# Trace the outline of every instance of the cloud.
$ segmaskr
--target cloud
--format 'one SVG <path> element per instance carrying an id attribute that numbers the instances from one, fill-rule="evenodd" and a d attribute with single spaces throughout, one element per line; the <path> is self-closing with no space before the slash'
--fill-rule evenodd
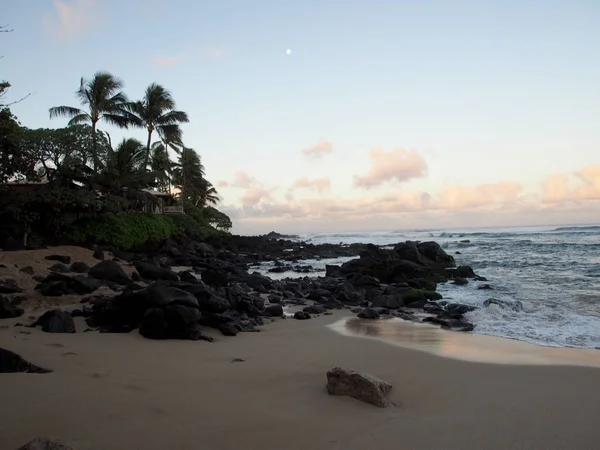
<path id="1" fill-rule="evenodd" d="M 365 176 L 355 175 L 354 186 L 368 189 L 393 181 L 400 183 L 416 178 L 424 177 L 427 172 L 427 165 L 423 157 L 417 151 L 410 151 L 399 148 L 387 152 L 379 148 L 370 149 L 369 155 L 371 162 L 371 167 Z"/>
<path id="2" fill-rule="evenodd" d="M 178 66 L 187 58 L 188 53 L 187 51 L 183 51 L 175 56 L 155 57 L 151 59 L 151 64 L 157 67 L 168 69 L 172 69 Z"/>
<path id="3" fill-rule="evenodd" d="M 568 176 L 564 174 L 555 174 L 545 178 L 541 184 L 541 194 L 543 203 L 559 203 L 569 199 L 570 195 L 569 182 Z"/>
<path id="4" fill-rule="evenodd" d="M 300 152 L 309 157 L 319 157 L 332 152 L 333 150 L 333 146 L 330 142 L 326 141 L 322 141 L 317 144 L 311 147 L 300 150 L 302 151 Z"/>
<path id="5" fill-rule="evenodd" d="M 541 182 L 542 198 L 542 203 L 555 204 L 567 202 L 575 202 L 591 200 L 600 200 L 600 165 L 594 165 L 585 167 L 570 174 L 555 174 L 547 177 Z M 573 189 L 571 185 L 577 185 Z"/>
<path id="6" fill-rule="evenodd" d="M 74 0 L 68 1 L 54 0 L 55 14 L 49 14 L 44 17 L 43 22 L 48 31 L 60 39 L 72 39 L 82 35 L 89 31 L 97 22 L 97 13 L 95 10 L 95 0 Z"/>
<path id="7" fill-rule="evenodd" d="M 272 199 L 270 190 L 262 187 L 257 186 L 253 186 L 247 189 L 241 198 L 242 203 L 245 207 L 247 205 L 251 206 L 259 204 L 262 201 L 269 201 Z"/>
<path id="8" fill-rule="evenodd" d="M 575 177 L 579 180 L 580 184 L 573 193 L 574 200 L 596 200 L 600 199 L 600 165 L 595 165 L 586 167 L 574 173 Z"/>
<path id="9" fill-rule="evenodd" d="M 307 189 L 315 191 L 322 194 L 328 191 L 331 187 L 331 182 L 329 178 L 310 179 L 306 177 L 302 177 L 294 182 L 290 190 L 301 189 Z"/>
<path id="10" fill-rule="evenodd" d="M 229 186 L 229 182 L 225 180 L 219 180 L 216 185 L 218 188 L 222 188 L 227 187 Z"/>
<path id="11" fill-rule="evenodd" d="M 509 182 L 500 182 L 498 183 L 478 185 L 469 187 L 461 186 L 451 186 L 443 188 L 437 198 L 438 208 L 457 210 L 486 207 L 493 205 L 498 205 L 515 204 L 520 200 L 519 196 L 523 189 L 519 183 Z"/>
<path id="12" fill-rule="evenodd" d="M 229 183 L 231 187 L 245 188 L 249 188 L 255 185 L 259 185 L 261 184 L 253 177 L 243 171 L 235 171 L 233 182 Z"/>

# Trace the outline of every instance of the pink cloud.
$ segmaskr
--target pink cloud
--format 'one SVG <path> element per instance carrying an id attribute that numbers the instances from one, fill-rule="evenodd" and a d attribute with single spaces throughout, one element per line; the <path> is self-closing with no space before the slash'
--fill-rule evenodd
<path id="1" fill-rule="evenodd" d="M 543 179 L 541 185 L 542 203 L 558 203 L 570 199 L 569 179 L 567 175 L 563 174 L 554 174 Z"/>
<path id="2" fill-rule="evenodd" d="M 595 165 L 593 166 L 588 166 L 574 173 L 575 177 L 579 180 L 580 184 L 573 194 L 575 200 L 596 200 L 600 199 L 600 165 Z"/>
<path id="3" fill-rule="evenodd" d="M 217 182 L 216 186 L 220 188 L 228 187 L 229 186 L 229 182 L 225 180 L 221 180 Z"/>
<path id="4" fill-rule="evenodd" d="M 305 155 L 311 157 L 319 157 L 332 152 L 333 150 L 333 146 L 330 142 L 326 141 L 322 141 L 317 144 L 311 147 L 300 150 Z"/>
<path id="5" fill-rule="evenodd" d="M 443 188 L 437 198 L 437 203 L 440 208 L 457 210 L 486 207 L 492 205 L 515 204 L 519 199 L 519 195 L 522 191 L 522 187 L 519 183 L 507 182 L 498 182 L 500 183 L 486 184 L 468 187 L 462 186 L 451 186 Z"/>
<path id="6" fill-rule="evenodd" d="M 246 191 L 241 198 L 242 204 L 251 206 L 256 205 L 262 201 L 271 201 L 271 193 L 268 189 L 261 187 L 257 186 L 253 186 L 246 190 Z"/>
<path id="7" fill-rule="evenodd" d="M 93 27 L 97 22 L 98 15 L 95 6 L 95 0 L 76 0 L 68 1 L 54 0 L 55 14 L 45 16 L 43 20 L 45 26 L 52 34 L 61 39 L 71 39 L 83 35 Z"/>
<path id="8" fill-rule="evenodd" d="M 253 177 L 243 171 L 237 171 L 234 175 L 234 180 L 229 184 L 232 186 L 242 188 L 248 188 L 254 185 L 259 184 L 257 180 Z"/>
<path id="9" fill-rule="evenodd" d="M 600 165 L 594 165 L 585 167 L 573 173 L 571 177 L 567 174 L 556 174 L 549 176 L 542 181 L 542 202 L 552 204 L 567 202 L 593 200 L 600 200 Z M 577 185 L 573 189 L 571 185 Z"/>
<path id="10" fill-rule="evenodd" d="M 292 190 L 299 189 L 307 189 L 315 191 L 321 194 L 327 192 L 331 187 L 331 182 L 329 178 L 310 179 L 306 177 L 302 177 L 294 182 L 291 188 Z"/>
<path id="11" fill-rule="evenodd" d="M 387 152 L 379 148 L 374 148 L 368 153 L 371 161 L 371 167 L 365 176 L 355 176 L 354 186 L 369 189 L 383 184 L 387 182 L 394 182 L 401 183 L 416 178 L 424 177 L 427 172 L 427 165 L 423 157 L 417 151 L 410 151 L 400 148 L 395 149 Z"/>

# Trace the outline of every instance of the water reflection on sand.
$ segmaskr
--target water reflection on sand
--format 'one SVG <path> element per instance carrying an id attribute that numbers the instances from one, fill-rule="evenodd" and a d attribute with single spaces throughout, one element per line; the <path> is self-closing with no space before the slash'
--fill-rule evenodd
<path id="1" fill-rule="evenodd" d="M 510 364 L 557 365 L 574 365 L 600 367 L 600 350 L 575 349 L 544 347 L 514 340 L 476 334 L 447 331 L 431 325 L 418 323 L 411 323 L 395 318 L 375 320 L 367 320 L 355 318 L 344 318 L 330 325 L 332 329 L 345 335 L 377 339 L 397 346 L 430 352 L 440 356 L 471 361 Z"/>

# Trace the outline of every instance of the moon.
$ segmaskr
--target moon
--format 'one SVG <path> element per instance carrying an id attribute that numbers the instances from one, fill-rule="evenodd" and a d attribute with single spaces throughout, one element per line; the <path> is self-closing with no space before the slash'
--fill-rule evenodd
<path id="1" fill-rule="evenodd" d="M 286 55 L 290 55 L 291 53 L 291 49 L 288 48 L 286 51 Z"/>

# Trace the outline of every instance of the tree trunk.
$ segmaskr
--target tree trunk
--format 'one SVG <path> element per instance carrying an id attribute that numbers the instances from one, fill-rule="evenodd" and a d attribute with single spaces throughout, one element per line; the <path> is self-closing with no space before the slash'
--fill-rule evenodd
<path id="1" fill-rule="evenodd" d="M 93 154 L 92 156 L 93 160 L 94 172 L 98 172 L 100 164 L 99 163 L 98 155 L 97 142 L 96 125 L 97 121 L 92 121 L 92 150 Z"/>
<path id="2" fill-rule="evenodd" d="M 150 127 L 148 130 L 148 134 L 146 152 L 144 163 L 144 170 L 148 170 L 148 166 L 150 154 L 151 140 L 151 138 L 153 130 Z"/>

